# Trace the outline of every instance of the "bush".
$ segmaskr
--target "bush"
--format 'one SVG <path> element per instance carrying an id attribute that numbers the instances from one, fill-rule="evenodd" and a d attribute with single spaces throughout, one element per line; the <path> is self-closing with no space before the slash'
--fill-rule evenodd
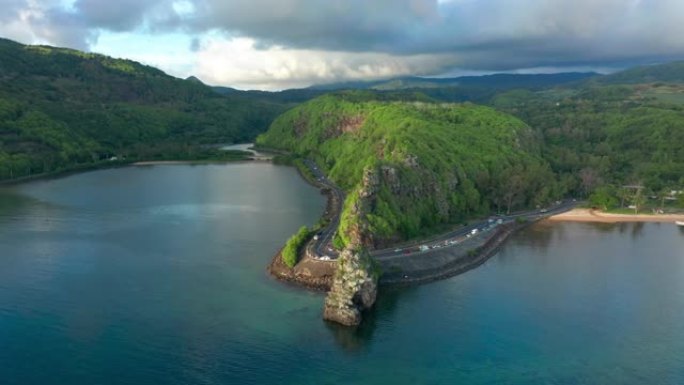
<path id="1" fill-rule="evenodd" d="M 298 261 L 298 257 L 302 247 L 306 242 L 311 232 L 306 226 L 302 226 L 297 233 L 292 236 L 287 242 L 282 252 L 282 260 L 288 267 L 293 268 Z"/>

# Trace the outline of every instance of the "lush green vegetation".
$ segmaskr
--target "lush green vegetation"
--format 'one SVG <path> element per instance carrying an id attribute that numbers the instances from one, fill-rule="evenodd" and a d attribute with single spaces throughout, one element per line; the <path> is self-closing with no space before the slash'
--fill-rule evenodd
<path id="1" fill-rule="evenodd" d="M 355 92 L 321 97 L 288 112 L 275 122 L 260 142 L 315 159 L 339 185 L 349 192 L 342 218 L 341 231 L 334 241 L 338 247 L 348 243 L 352 235 L 359 232 L 376 234 L 375 244 L 409 238 L 434 231 L 446 223 L 455 223 L 494 211 L 500 212 L 543 205 L 558 197 L 571 196 L 589 200 L 591 205 L 606 210 L 628 210 L 650 212 L 673 211 L 682 206 L 682 196 L 672 192 L 684 189 L 684 66 L 682 62 L 642 67 L 553 88 L 527 86 L 512 90 L 506 85 L 489 87 L 445 84 L 393 92 Z M 520 121 L 486 108 L 469 105 L 441 105 L 439 101 L 458 101 L 473 100 L 518 117 Z M 373 185 L 370 203 L 364 198 L 369 184 Z M 406 192 L 406 186 L 414 186 L 414 193 Z M 623 186 L 642 186 L 637 189 Z"/>
<path id="2" fill-rule="evenodd" d="M 621 212 L 629 210 L 637 214 L 642 212 L 651 213 L 659 213 L 680 212 L 684 207 L 684 192 L 677 190 L 672 190 L 665 188 L 655 192 L 644 187 L 624 186 L 617 186 L 609 184 L 605 184 L 596 188 L 589 196 L 588 201 L 591 206 L 608 212 L 613 211 Z"/>
<path id="3" fill-rule="evenodd" d="M 26 46 L 0 38 L 0 180 L 100 164 L 114 158 L 118 160 L 165 159 L 230 159 L 232 155 L 220 154 L 207 144 L 247 141 L 264 131 L 273 118 L 284 109 L 280 105 L 244 97 L 238 94 L 223 96 L 198 82 L 176 79 L 158 70 L 135 62 L 66 49 L 42 46 Z"/>
<path id="4" fill-rule="evenodd" d="M 663 210 L 684 206 L 684 194 L 671 194 L 684 188 L 684 61 L 657 66 L 640 67 L 612 75 L 587 78 L 587 73 L 540 76 L 501 75 L 479 78 L 439 79 L 409 78 L 349 85 L 362 88 L 375 87 L 386 91 L 343 92 L 321 96 L 289 111 L 276 120 L 258 144 L 294 152 L 276 160 L 296 165 L 306 174 L 297 155 L 313 158 L 348 194 L 336 243 L 340 247 L 355 237 L 377 246 L 426 234 L 473 217 L 544 205 L 566 194 L 588 199 L 592 205 L 606 209 Z M 61 48 L 22 45 L 0 38 L 0 180 L 140 160 L 242 160 L 246 154 L 220 151 L 212 144 L 248 141 L 265 130 L 274 118 L 285 109 L 326 92 L 325 87 L 272 93 L 207 87 L 196 79 L 181 80 L 135 62 Z M 492 107 L 442 103 L 455 101 L 475 101 Z"/>
<path id="5" fill-rule="evenodd" d="M 305 244 L 311 234 L 311 232 L 306 226 L 302 226 L 297 233 L 292 236 L 286 243 L 282 251 L 281 256 L 284 263 L 290 268 L 294 267 L 297 263 L 299 254 L 302 248 Z"/>
<path id="6" fill-rule="evenodd" d="M 433 231 L 438 227 L 495 211 L 505 211 L 545 204 L 559 196 L 551 169 L 541 158 L 541 147 L 536 133 L 522 121 L 489 108 L 467 104 L 463 105 L 428 103 L 423 101 L 405 102 L 377 99 L 375 95 L 367 92 L 344 92 L 317 98 L 285 113 L 275 121 L 268 132 L 258 138 L 258 144 L 291 151 L 313 159 L 326 171 L 329 177 L 348 192 L 339 234 L 343 243 L 348 244 L 351 237 L 360 232 L 372 238 L 366 241 L 377 246 L 393 241 L 410 238 Z"/>
<path id="7" fill-rule="evenodd" d="M 662 190 L 681 190 L 684 183 L 684 106 L 674 103 L 666 103 L 659 99 L 648 96 L 656 86 L 645 85 L 633 86 L 616 85 L 612 86 L 594 86 L 571 90 L 556 90 L 533 93 L 528 91 L 510 92 L 497 96 L 492 105 L 517 116 L 540 131 L 543 137 L 543 154 L 559 177 L 563 189 L 576 196 L 586 197 L 601 186 L 643 185 L 647 196 L 651 196 Z M 618 189 L 612 188 L 613 194 L 616 199 Z M 600 195 L 607 193 L 604 187 Z"/>

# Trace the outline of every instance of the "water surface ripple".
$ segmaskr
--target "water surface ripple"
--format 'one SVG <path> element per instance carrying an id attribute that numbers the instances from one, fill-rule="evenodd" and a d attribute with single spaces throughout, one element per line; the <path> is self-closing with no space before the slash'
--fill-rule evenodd
<path id="1" fill-rule="evenodd" d="M 322 295 L 296 289 L 269 279 L 263 271 L 271 256 L 299 226 L 314 224 L 324 209 L 324 197 L 301 180 L 293 169 L 256 162 L 224 165 L 172 165 L 104 170 L 0 189 L 0 384 L 29 384 L 533 384 L 684 384 L 684 232 L 671 224 L 537 224 L 517 234 L 486 265 L 458 277 L 418 287 L 382 290 L 377 306 L 359 329 L 351 331 L 321 322 Z"/>

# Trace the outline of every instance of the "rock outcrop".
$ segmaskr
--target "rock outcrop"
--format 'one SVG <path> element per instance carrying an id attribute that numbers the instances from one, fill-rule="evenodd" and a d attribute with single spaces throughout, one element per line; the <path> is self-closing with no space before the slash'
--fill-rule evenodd
<path id="1" fill-rule="evenodd" d="M 365 249 L 346 249 L 340 255 L 337 269 L 334 276 L 332 286 L 326 298 L 324 307 L 323 318 L 346 326 L 355 326 L 361 323 L 363 311 L 371 308 L 376 301 L 378 282 L 378 277 L 371 258 Z"/>

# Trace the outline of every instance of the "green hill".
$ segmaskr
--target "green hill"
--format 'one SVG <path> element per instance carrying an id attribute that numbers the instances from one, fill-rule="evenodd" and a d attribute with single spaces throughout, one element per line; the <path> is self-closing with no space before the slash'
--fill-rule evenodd
<path id="1" fill-rule="evenodd" d="M 671 63 L 641 66 L 628 69 L 613 74 L 600 77 L 592 80 L 599 83 L 610 84 L 627 84 L 650 83 L 660 82 L 675 83 L 684 83 L 684 61 L 669 62 Z"/>
<path id="2" fill-rule="evenodd" d="M 493 102 L 494 106 L 518 117 L 540 131 L 544 139 L 543 152 L 567 191 L 578 196 L 585 196 L 601 185 L 643 185 L 654 194 L 663 189 L 679 190 L 684 186 L 684 111 L 681 104 L 661 96 L 677 96 L 674 86 L 653 87 L 641 85 L 607 85 L 570 90 L 536 92 L 510 92 L 497 95 Z"/>
<path id="3" fill-rule="evenodd" d="M 312 86 L 309 90 L 341 90 L 364 89 L 387 90 L 449 88 L 460 87 L 471 88 L 494 89 L 502 90 L 519 88 L 532 89 L 547 88 L 581 81 L 589 78 L 593 78 L 600 75 L 592 72 L 582 73 L 570 72 L 568 73 L 542 74 L 498 74 L 475 76 L 465 76 L 449 78 L 433 78 L 409 76 L 383 80 L 346 82 Z"/>
<path id="4" fill-rule="evenodd" d="M 379 101 L 370 93 L 346 92 L 317 98 L 282 114 L 257 141 L 261 145 L 287 150 L 316 160 L 332 180 L 349 193 L 344 208 L 340 230 L 341 241 L 348 244 L 353 237 L 371 247 L 380 247 L 431 232 L 448 224 L 461 222 L 496 211 L 507 211 L 546 203 L 556 197 L 554 175 L 540 156 L 540 145 L 536 133 L 520 120 L 489 108 L 467 104 L 441 104 L 421 102 Z"/>
<path id="5" fill-rule="evenodd" d="M 160 70 L 131 61 L 68 49 L 43 46 L 27 46 L 0 38 L 0 180 L 85 166 L 116 156 L 128 159 L 193 158 L 208 156 L 202 145 L 249 140 L 265 130 L 276 115 L 283 109 L 280 105 L 246 98 L 238 94 L 223 96 L 197 81 L 178 79 L 167 75 Z"/>

